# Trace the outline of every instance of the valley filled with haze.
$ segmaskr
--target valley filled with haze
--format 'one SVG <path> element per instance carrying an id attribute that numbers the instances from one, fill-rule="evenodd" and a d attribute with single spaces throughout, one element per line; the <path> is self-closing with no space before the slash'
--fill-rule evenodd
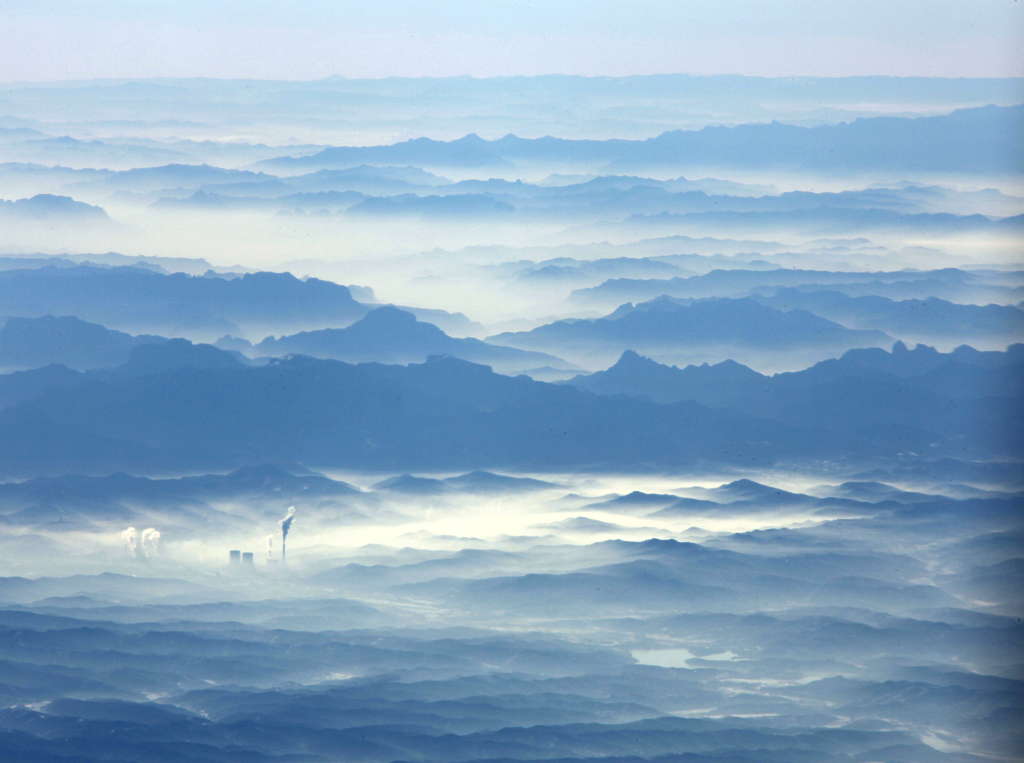
<path id="1" fill-rule="evenodd" d="M 1024 104 L 1021 78 L 666 75 L 274 79 L 128 78 L 5 83 L 0 102 L 0 759 L 14 761 L 240 761 L 406 763 L 958 763 L 1024 759 L 1019 707 L 1024 696 L 1024 450 Z"/>

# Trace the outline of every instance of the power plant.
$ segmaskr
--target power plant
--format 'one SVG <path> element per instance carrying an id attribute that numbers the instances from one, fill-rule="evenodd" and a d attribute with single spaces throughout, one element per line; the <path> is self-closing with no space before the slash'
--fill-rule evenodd
<path id="1" fill-rule="evenodd" d="M 286 562 L 286 545 L 288 536 L 296 514 L 296 506 L 290 506 L 286 514 L 279 522 L 281 534 L 281 563 Z M 255 552 L 232 549 L 229 552 L 229 566 L 244 566 L 255 567 Z M 266 541 L 267 546 L 266 559 L 267 565 L 275 564 L 278 560 L 274 559 L 273 549 L 275 536 L 272 534 L 267 536 Z M 130 528 L 122 534 L 127 545 L 133 549 L 137 546 L 136 536 L 134 528 Z M 155 531 L 155 540 L 159 541 L 159 533 Z"/>

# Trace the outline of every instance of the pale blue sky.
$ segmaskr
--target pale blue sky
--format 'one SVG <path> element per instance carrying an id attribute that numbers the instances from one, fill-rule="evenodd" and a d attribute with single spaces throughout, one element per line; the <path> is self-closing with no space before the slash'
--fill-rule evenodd
<path id="1" fill-rule="evenodd" d="M 307 79 L 336 75 L 353 77 L 541 74 L 546 73 L 617 75 L 671 72 L 782 75 L 894 74 L 899 75 L 998 76 L 1024 75 L 1024 3 L 1014 0 L 599 0 L 294 0 L 0 0 L 0 81 L 110 77 L 193 76 Z"/>

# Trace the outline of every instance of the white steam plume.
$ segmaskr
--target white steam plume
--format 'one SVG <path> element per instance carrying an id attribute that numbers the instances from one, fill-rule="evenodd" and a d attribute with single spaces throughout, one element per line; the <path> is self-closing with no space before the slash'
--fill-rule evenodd
<path id="1" fill-rule="evenodd" d="M 160 548 L 161 533 L 154 528 L 145 528 L 141 534 L 141 550 L 143 555 L 147 558 L 154 558 L 159 554 Z"/>
<path id="2" fill-rule="evenodd" d="M 133 558 L 138 558 L 140 553 L 139 534 L 136 528 L 132 526 L 127 528 L 119 534 L 129 555 Z"/>

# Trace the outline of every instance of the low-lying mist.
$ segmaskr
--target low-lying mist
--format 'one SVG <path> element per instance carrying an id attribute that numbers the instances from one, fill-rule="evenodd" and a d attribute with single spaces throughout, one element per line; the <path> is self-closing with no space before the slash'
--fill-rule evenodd
<path id="1" fill-rule="evenodd" d="M 668 75 L 642 78 L 537 78 L 291 82 L 189 80 L 10 86 L 0 97 L 0 212 L 0 759 L 14 761 L 388 763 L 967 763 L 1023 759 L 1022 560 L 1024 300 L 1017 80 L 700 78 Z"/>

